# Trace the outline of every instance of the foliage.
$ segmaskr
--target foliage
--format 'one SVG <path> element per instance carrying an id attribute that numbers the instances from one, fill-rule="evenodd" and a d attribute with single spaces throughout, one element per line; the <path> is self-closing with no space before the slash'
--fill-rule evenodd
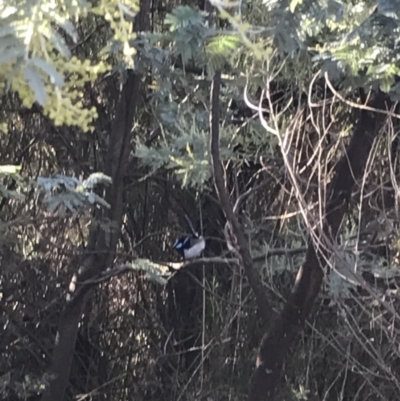
<path id="1" fill-rule="evenodd" d="M 191 108 L 179 107 L 178 111 L 177 120 L 173 127 L 171 125 L 171 133 L 166 132 L 165 137 L 166 141 L 157 148 L 153 147 L 147 147 L 144 143 L 139 143 L 136 149 L 136 155 L 144 165 L 149 166 L 153 173 L 162 167 L 174 172 L 181 181 L 183 186 L 201 187 L 207 184 L 211 176 L 208 131 L 199 127 L 207 127 L 208 123 L 205 119 L 206 116 L 204 111 L 191 112 Z M 221 151 L 221 157 L 226 160 L 234 157 L 229 145 L 232 140 L 233 134 L 232 129 L 226 129 L 222 136 L 225 146 Z M 165 122 L 167 117 L 163 117 Z"/>
<path id="2" fill-rule="evenodd" d="M 321 65 L 322 69 L 328 71 L 333 78 L 340 79 L 343 88 L 363 87 L 368 90 L 371 85 L 378 84 L 386 93 L 390 91 L 399 72 L 398 59 L 399 42 L 396 33 L 400 30 L 398 11 L 398 4 L 396 0 L 378 2 L 378 8 L 375 2 L 363 1 L 353 6 L 352 2 L 331 0 L 327 2 L 304 1 L 300 2 L 292 1 L 284 8 L 280 2 L 265 2 L 271 13 L 271 20 L 275 21 L 273 34 L 276 46 L 284 52 L 292 54 L 303 48 L 309 48 L 314 54 L 314 61 Z M 395 88 L 394 95 L 398 96 Z"/>
<path id="3" fill-rule="evenodd" d="M 42 191 L 42 202 L 46 207 L 47 211 L 51 213 L 55 212 L 61 216 L 65 216 L 67 210 L 73 214 L 85 211 L 90 207 L 94 205 L 99 205 L 110 209 L 110 205 L 102 198 L 94 192 L 97 185 L 111 185 L 111 178 L 100 173 L 91 174 L 91 175 L 85 180 L 81 180 L 77 178 L 64 176 L 58 174 L 51 178 L 43 177 L 38 177 L 38 184 Z"/>
<path id="4" fill-rule="evenodd" d="M 151 5 L 151 29 L 133 37 L 130 23 L 137 4 L 106 0 L 95 2 L 2 2 L 0 13 L 0 57 L 2 90 L 9 90 L 3 99 L 2 118 L 8 125 L 8 135 L 0 135 L 0 192 L 0 325 L 4 329 L 0 341 L 0 393 L 3 399 L 32 396 L 44 389 L 38 379 L 48 371 L 66 291 L 81 265 L 82 255 L 90 252 L 89 228 L 101 229 L 107 242 L 112 231 L 120 233 L 113 264 L 128 268 L 129 274 L 114 277 L 94 288 L 80 321 L 68 395 L 77 399 L 89 396 L 111 399 L 210 399 L 245 399 L 262 330 L 257 319 L 253 294 L 226 241 L 226 220 L 217 199 L 210 168 L 209 127 L 210 82 L 216 69 L 223 70 L 220 100 L 220 147 L 225 182 L 273 309 L 280 310 L 292 288 L 309 239 L 310 225 L 304 214 L 318 227 L 324 218 L 325 187 L 332 179 L 332 171 L 349 140 L 360 113 L 330 94 L 320 73 L 327 72 L 335 88 L 354 103 L 360 103 L 359 91 L 379 85 L 397 95 L 398 53 L 398 9 L 396 1 L 293 1 L 213 2 L 218 11 L 210 16 L 187 3 L 169 2 Z M 399 166 L 395 139 L 400 126 L 392 119 L 372 152 L 364 178 L 353 195 L 332 263 L 334 268 L 350 267 L 364 278 L 368 287 L 355 286 L 336 272 L 327 279 L 305 333 L 287 361 L 281 399 L 354 399 L 397 399 L 399 377 L 396 320 L 382 300 L 398 309 L 399 240 L 395 231 L 371 233 L 369 226 L 381 214 L 396 225 Z M 108 176 L 91 172 L 113 170 L 106 160 L 115 143 L 110 143 L 110 129 L 120 97 L 120 77 L 129 74 L 132 67 L 141 80 L 135 124 L 131 134 L 132 153 L 127 174 L 116 178 L 124 183 L 122 222 L 86 212 L 109 207 L 101 192 L 103 185 L 112 185 Z M 207 241 L 205 260 L 188 263 L 173 273 L 164 268 L 179 258 L 170 245 L 186 230 L 185 213 L 201 228 Z M 277 137 L 265 131 L 256 110 L 250 110 L 243 97 L 245 87 L 250 103 L 262 106 L 267 124 L 276 124 L 281 135 L 286 134 L 287 149 L 280 149 Z M 287 160 L 291 163 L 296 181 L 289 179 Z M 92 256 L 102 262 L 103 250 Z M 95 125 L 94 133 L 82 132 Z M 151 136 L 156 126 L 160 134 Z"/>
<path id="5" fill-rule="evenodd" d="M 209 25 L 205 14 L 200 13 L 188 6 L 179 6 L 172 13 L 167 15 L 165 21 L 166 25 L 169 26 L 169 32 L 164 39 L 174 44 L 172 55 L 181 58 L 183 64 L 186 65 L 193 63 L 198 67 L 207 66 L 208 77 L 212 77 L 215 70 L 224 66 L 225 62 L 231 58 L 232 53 L 240 47 L 240 38 L 235 34 L 217 30 L 212 26 Z"/>
<path id="6" fill-rule="evenodd" d="M 2 2 L 0 6 L 0 63 L 1 67 L 0 82 L 0 90 L 18 92 L 24 106 L 30 108 L 36 101 L 42 106 L 44 113 L 54 120 L 56 125 L 78 125 L 85 130 L 90 129 L 93 120 L 97 117 L 96 110 L 85 106 L 82 96 L 82 91 L 85 84 L 94 80 L 112 67 L 106 58 L 100 59 L 95 54 L 91 60 L 82 58 L 74 54 L 71 44 L 76 48 L 80 39 L 76 25 L 94 15 L 108 23 L 114 35 L 114 40 L 119 41 L 123 44 L 123 53 L 125 61 L 132 65 L 133 50 L 128 43 L 133 39 L 130 26 L 134 13 L 125 5 L 115 0 L 102 1 L 97 4 L 84 1 L 72 1 L 68 0 L 55 4 L 40 0 L 26 1 Z M 132 11 L 138 11 L 134 2 Z"/>
<path id="7" fill-rule="evenodd" d="M 162 285 L 166 285 L 168 283 L 164 276 L 170 276 L 170 273 L 161 268 L 161 266 L 154 263 L 147 259 L 137 259 L 127 266 L 131 268 L 131 269 L 144 272 L 144 277 L 149 280 L 153 281 L 154 283 Z"/>

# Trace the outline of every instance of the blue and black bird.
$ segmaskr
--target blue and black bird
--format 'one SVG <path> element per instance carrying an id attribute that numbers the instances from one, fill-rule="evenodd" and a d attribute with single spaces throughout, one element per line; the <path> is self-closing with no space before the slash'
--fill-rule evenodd
<path id="1" fill-rule="evenodd" d="M 190 259 L 199 257 L 205 248 L 205 240 L 201 235 L 200 237 L 197 233 L 191 236 L 186 236 L 181 238 L 175 242 L 173 248 L 180 252 L 184 259 Z"/>

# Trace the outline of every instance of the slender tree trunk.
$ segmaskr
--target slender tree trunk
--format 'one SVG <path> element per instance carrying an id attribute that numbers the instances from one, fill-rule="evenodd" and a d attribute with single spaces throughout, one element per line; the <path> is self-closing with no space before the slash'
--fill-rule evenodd
<path id="1" fill-rule="evenodd" d="M 112 265 L 115 255 L 116 246 L 119 238 L 123 212 L 123 178 L 125 174 L 130 149 L 131 135 L 138 100 L 141 77 L 129 71 L 127 80 L 123 86 L 117 105 L 115 115 L 110 132 L 105 171 L 113 180 L 112 185 L 106 190 L 106 199 L 111 206 L 110 210 L 104 213 L 104 217 L 109 219 L 118 228 L 106 235 L 103 230 L 96 225 L 91 229 L 88 251 L 84 257 L 83 262 L 71 283 L 69 296 L 60 318 L 53 354 L 52 362 L 48 377 L 48 386 L 43 394 L 42 401 L 62 401 L 64 397 L 69 381 L 79 324 L 84 306 L 94 284 L 84 282 L 97 275 Z M 135 28 L 138 32 L 147 28 L 149 14 L 150 0 L 141 0 L 140 12 L 135 21 Z"/>
<path id="2" fill-rule="evenodd" d="M 219 101 L 221 82 L 221 71 L 217 70 L 213 78 L 211 92 L 210 123 L 210 147 L 211 151 L 214 182 L 219 201 L 228 223 L 233 239 L 233 245 L 238 256 L 240 264 L 243 268 L 250 285 L 255 295 L 258 308 L 265 321 L 269 321 L 272 315 L 272 310 L 268 302 L 265 288 L 257 271 L 254 267 L 252 258 L 246 237 L 243 229 L 235 212 L 227 189 L 220 157 L 219 145 Z"/>
<path id="3" fill-rule="evenodd" d="M 257 361 L 257 366 L 252 379 L 248 401 L 274 401 L 284 358 L 290 346 L 303 328 L 304 321 L 310 312 L 322 284 L 324 261 L 327 255 L 322 255 L 322 251 L 316 249 L 313 243 L 310 239 L 305 259 L 297 275 L 296 282 L 291 295 L 280 315 L 273 321 L 262 340 Z M 386 117 L 380 113 L 362 111 L 361 116 L 357 124 L 347 150 L 335 168 L 334 177 L 327 191 L 326 219 L 323 230 L 325 235 L 335 242 L 341 224 L 348 207 L 349 200 L 357 181 L 362 177 L 373 143 L 384 123 Z M 369 105 L 379 109 L 385 109 L 385 95 L 379 92 Z"/>

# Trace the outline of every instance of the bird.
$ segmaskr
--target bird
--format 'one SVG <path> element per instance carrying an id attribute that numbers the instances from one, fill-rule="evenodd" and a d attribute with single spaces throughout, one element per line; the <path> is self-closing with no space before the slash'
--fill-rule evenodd
<path id="1" fill-rule="evenodd" d="M 175 249 L 182 255 L 184 259 L 191 259 L 199 257 L 205 248 L 205 241 L 204 237 L 196 233 L 191 236 L 186 236 L 182 237 L 176 241 L 173 247 Z"/>

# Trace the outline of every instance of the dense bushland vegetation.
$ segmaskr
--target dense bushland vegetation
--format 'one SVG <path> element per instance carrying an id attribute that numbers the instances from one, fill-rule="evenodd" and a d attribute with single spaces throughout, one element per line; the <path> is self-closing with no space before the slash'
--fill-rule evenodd
<path id="1" fill-rule="evenodd" d="M 154 0 L 39 1 L 13 0 L 0 3 L 0 150 L 1 154 L 0 177 L 0 399 L 7 400 L 296 400 L 397 400 L 400 382 L 398 282 L 400 267 L 399 208 L 399 84 L 400 10 L 399 1 L 282 1 L 220 2 L 216 0 L 179 3 Z M 182 262 L 172 246 L 177 237 L 190 233 L 188 218 L 208 242 L 202 258 Z"/>

